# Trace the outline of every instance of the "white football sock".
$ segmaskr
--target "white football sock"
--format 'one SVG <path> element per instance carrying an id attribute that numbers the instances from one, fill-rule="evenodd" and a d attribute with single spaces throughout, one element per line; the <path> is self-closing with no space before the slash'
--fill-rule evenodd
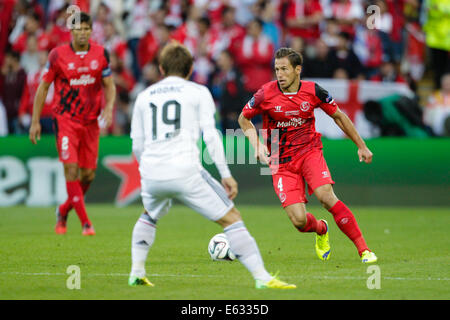
<path id="1" fill-rule="evenodd" d="M 230 248 L 242 264 L 247 268 L 254 278 L 256 280 L 268 281 L 272 279 L 272 276 L 266 270 L 259 250 L 255 240 L 250 234 L 241 220 L 223 229 L 226 235 L 230 244 Z"/>
<path id="2" fill-rule="evenodd" d="M 132 262 L 131 275 L 141 278 L 145 276 L 145 264 L 147 256 L 149 250 L 153 244 L 155 238 L 156 228 L 156 221 L 151 218 L 147 213 L 143 213 L 135 225 L 132 235 L 132 249 L 131 247 Z"/>

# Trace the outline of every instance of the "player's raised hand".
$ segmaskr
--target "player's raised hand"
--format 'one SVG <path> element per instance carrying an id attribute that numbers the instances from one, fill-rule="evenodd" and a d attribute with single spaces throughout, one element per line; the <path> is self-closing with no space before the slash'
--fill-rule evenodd
<path id="1" fill-rule="evenodd" d="M 264 164 L 269 165 L 270 160 L 268 154 L 269 156 L 269 152 L 267 146 L 261 143 L 258 143 L 258 146 L 256 151 L 255 152 L 255 158 Z"/>
<path id="2" fill-rule="evenodd" d="M 238 185 L 236 181 L 233 177 L 229 177 L 227 178 L 223 178 L 222 180 L 222 184 L 224 187 L 228 195 L 229 199 L 233 200 L 237 195 L 238 193 Z"/>
<path id="3" fill-rule="evenodd" d="M 29 137 L 30 141 L 34 144 L 37 144 L 37 141 L 39 141 L 41 137 L 41 126 L 39 122 L 35 123 L 32 123 L 29 130 Z"/>
<path id="4" fill-rule="evenodd" d="M 373 154 L 367 147 L 362 148 L 358 149 L 358 153 L 359 161 L 361 162 L 365 161 L 364 162 L 369 164 L 372 162 Z"/>

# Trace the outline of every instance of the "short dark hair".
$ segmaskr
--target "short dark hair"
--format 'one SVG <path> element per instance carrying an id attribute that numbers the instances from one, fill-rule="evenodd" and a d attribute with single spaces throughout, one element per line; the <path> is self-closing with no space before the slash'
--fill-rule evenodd
<path id="1" fill-rule="evenodd" d="M 175 41 L 173 41 L 166 45 L 162 50 L 159 57 L 159 63 L 166 75 L 180 75 L 183 77 L 187 77 L 190 71 L 193 64 L 193 58 L 191 54 L 187 48 L 181 44 Z"/>
<path id="2" fill-rule="evenodd" d="M 287 57 L 294 69 L 297 65 L 301 66 L 303 65 L 303 58 L 301 54 L 291 48 L 283 47 L 279 49 L 278 49 L 275 54 L 275 59 L 280 59 L 286 57 Z"/>
<path id="3" fill-rule="evenodd" d="M 80 23 L 87 23 L 92 29 L 92 20 L 89 14 L 88 14 L 84 12 L 80 12 Z"/>
<path id="4" fill-rule="evenodd" d="M 90 15 L 84 12 L 77 12 L 75 13 L 68 18 L 72 20 L 69 22 L 71 26 L 75 26 L 77 22 L 79 22 L 81 26 L 82 23 L 87 23 L 91 29 L 93 24 Z"/>

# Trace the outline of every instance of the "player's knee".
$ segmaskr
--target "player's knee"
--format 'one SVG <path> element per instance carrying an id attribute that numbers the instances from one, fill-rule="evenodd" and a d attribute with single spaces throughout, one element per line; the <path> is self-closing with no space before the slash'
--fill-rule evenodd
<path id="1" fill-rule="evenodd" d="M 337 199 L 333 191 L 333 189 L 331 185 L 326 185 L 318 188 L 315 192 L 317 198 L 321 204 L 324 208 L 328 209 L 332 207 L 334 203 L 336 203 Z"/>
<path id="2" fill-rule="evenodd" d="M 225 228 L 226 227 L 234 223 L 242 220 L 240 213 L 234 206 L 230 211 L 225 214 L 222 218 L 216 221 L 218 224 Z"/>
<path id="3" fill-rule="evenodd" d="M 78 179 L 78 166 L 75 164 L 68 164 L 64 165 L 64 173 L 66 181 L 74 181 Z"/>
<path id="4" fill-rule="evenodd" d="M 303 228 L 306 224 L 306 210 L 304 206 L 304 204 L 296 204 L 289 206 L 285 207 L 285 210 L 289 218 L 293 225 L 297 228 Z"/>
<path id="5" fill-rule="evenodd" d="M 92 182 L 95 178 L 95 171 L 93 170 L 82 170 L 80 176 L 80 178 L 81 182 L 87 184 Z"/>
<path id="6" fill-rule="evenodd" d="M 307 220 L 306 215 L 295 215 L 290 217 L 291 221 L 296 228 L 298 228 L 302 229 L 306 224 Z"/>

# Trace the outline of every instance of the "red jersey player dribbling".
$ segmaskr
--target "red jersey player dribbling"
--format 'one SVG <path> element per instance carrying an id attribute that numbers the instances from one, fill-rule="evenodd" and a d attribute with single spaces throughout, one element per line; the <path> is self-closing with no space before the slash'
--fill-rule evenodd
<path id="1" fill-rule="evenodd" d="M 84 196 L 94 178 L 97 165 L 99 138 L 99 131 L 98 118 L 100 113 L 107 125 L 111 124 L 113 106 L 115 94 L 115 87 L 111 75 L 108 52 L 101 46 L 89 41 L 90 34 L 92 30 L 92 21 L 86 13 L 80 13 L 80 26 L 72 29 L 72 43 L 59 46 L 51 51 L 41 84 L 37 90 L 33 110 L 32 124 L 30 128 L 30 139 L 35 145 L 40 137 L 40 126 L 38 122 L 42 108 L 42 102 L 51 83 L 55 85 L 55 103 L 53 109 L 53 116 L 59 160 L 63 163 L 68 197 L 67 201 L 57 208 L 57 224 L 55 228 L 56 233 L 63 235 L 66 231 L 66 224 L 68 212 L 74 208 L 81 222 L 83 229 L 82 235 L 94 235 L 95 231 L 87 215 L 84 202 Z M 106 95 L 106 103 L 103 109 L 103 95 Z"/>
<path id="2" fill-rule="evenodd" d="M 280 48 L 275 55 L 275 68 L 277 79 L 262 86 L 245 106 L 239 118 L 240 125 L 256 151 L 256 155 L 260 160 L 269 164 L 271 170 L 274 189 L 291 221 L 300 232 L 316 232 L 316 252 L 320 259 L 328 261 L 331 251 L 328 234 L 328 223 L 324 220 L 317 220 L 314 215 L 306 211 L 306 182 L 310 196 L 313 192 L 323 206 L 330 212 L 341 231 L 345 233 L 355 245 L 363 263 L 371 263 L 377 261 L 377 257 L 367 246 L 353 214 L 347 206 L 335 196 L 332 186 L 334 183 L 322 152 L 321 134 L 315 130 L 314 108 L 320 108 L 333 119 L 337 124 L 357 146 L 360 161 L 371 163 L 372 154 L 356 130 L 352 122 L 339 108 L 327 91 L 313 82 L 300 80 L 302 56 L 290 48 Z M 256 130 L 250 120 L 257 114 L 262 114 L 264 140 L 266 145 L 261 144 L 258 139 Z"/>

